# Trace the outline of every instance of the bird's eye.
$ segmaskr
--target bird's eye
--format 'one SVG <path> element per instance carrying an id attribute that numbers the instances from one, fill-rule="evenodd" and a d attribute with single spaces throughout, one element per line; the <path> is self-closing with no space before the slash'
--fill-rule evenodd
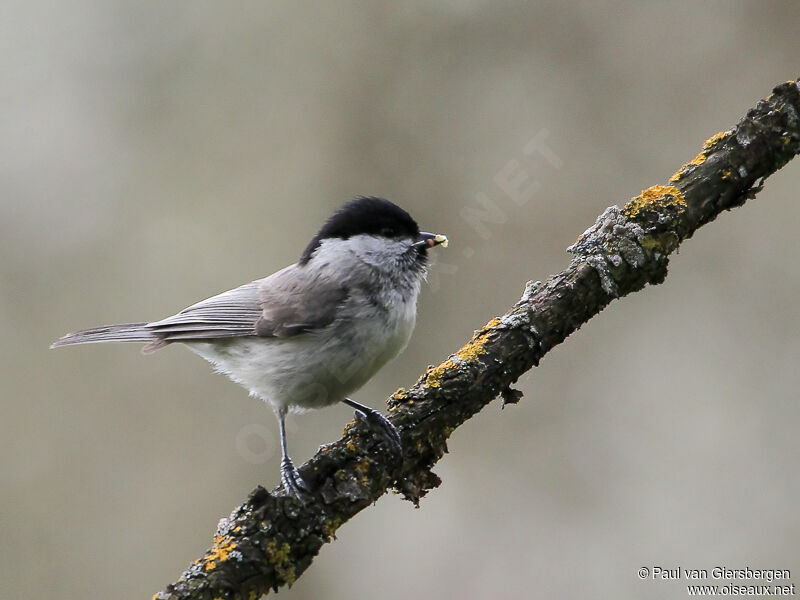
<path id="1" fill-rule="evenodd" d="M 395 229 L 391 227 L 385 227 L 380 230 L 380 235 L 386 237 L 391 237 L 395 235 L 396 233 Z"/>

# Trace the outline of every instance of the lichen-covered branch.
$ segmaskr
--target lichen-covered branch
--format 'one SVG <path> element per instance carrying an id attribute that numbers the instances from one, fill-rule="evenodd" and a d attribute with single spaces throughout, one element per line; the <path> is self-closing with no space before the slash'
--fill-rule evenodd
<path id="1" fill-rule="evenodd" d="M 529 282 L 520 300 L 505 315 L 491 320 L 465 345 L 437 367 L 429 368 L 410 390 L 399 390 L 389 400 L 391 419 L 401 432 L 405 455 L 399 465 L 362 424 L 351 423 L 342 439 L 323 448 L 299 470 L 315 491 L 311 502 L 303 506 L 277 489 L 269 492 L 260 486 L 219 525 L 211 548 L 182 574 L 179 580 L 154 597 L 160 599 L 250 599 L 294 581 L 307 569 L 323 544 L 331 540 L 337 528 L 393 487 L 414 504 L 441 481 L 430 469 L 446 453 L 446 442 L 451 433 L 500 394 L 505 402 L 517 402 L 520 394 L 509 387 L 550 350 L 616 298 L 665 280 L 669 255 L 701 226 L 756 195 L 765 179 L 800 152 L 800 83 L 788 82 L 775 87 L 771 96 L 759 102 L 733 129 L 709 137 L 700 153 L 671 176 L 666 184 L 650 187 L 620 209 L 610 206 L 568 250 L 575 256 L 567 268 L 544 282 Z"/>

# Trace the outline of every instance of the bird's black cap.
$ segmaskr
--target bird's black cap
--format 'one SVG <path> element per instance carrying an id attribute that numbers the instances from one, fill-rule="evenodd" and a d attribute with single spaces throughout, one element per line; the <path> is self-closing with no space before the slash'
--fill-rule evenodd
<path id="1" fill-rule="evenodd" d="M 419 228 L 415 220 L 404 210 L 390 201 L 376 197 L 358 197 L 341 206 L 325 223 L 313 238 L 301 255 L 300 264 L 306 264 L 323 239 L 334 238 L 346 239 L 359 234 L 380 235 L 392 238 L 400 238 L 405 237 L 416 238 L 419 234 Z"/>

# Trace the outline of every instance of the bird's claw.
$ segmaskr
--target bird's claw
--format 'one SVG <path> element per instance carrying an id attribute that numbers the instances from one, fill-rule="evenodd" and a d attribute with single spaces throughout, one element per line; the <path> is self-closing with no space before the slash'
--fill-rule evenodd
<path id="1" fill-rule="evenodd" d="M 283 487 L 287 494 L 299 500 L 302 504 L 306 504 L 310 499 L 310 489 L 308 485 L 302 478 L 290 459 L 284 458 L 281 463 L 281 480 Z"/>
<path id="2" fill-rule="evenodd" d="M 395 426 L 378 411 L 371 410 L 367 411 L 360 409 L 355 409 L 355 415 L 356 419 L 365 423 L 376 433 L 381 436 L 383 440 L 389 447 L 392 453 L 398 456 L 402 456 L 402 445 L 399 432 Z"/>

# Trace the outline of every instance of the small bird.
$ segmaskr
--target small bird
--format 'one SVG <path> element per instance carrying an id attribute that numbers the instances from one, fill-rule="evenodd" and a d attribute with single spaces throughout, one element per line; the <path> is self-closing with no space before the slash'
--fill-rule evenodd
<path id="1" fill-rule="evenodd" d="M 311 489 L 302 479 L 288 454 L 285 426 L 286 412 L 299 412 L 342 402 L 355 409 L 356 418 L 366 422 L 399 456 L 402 452 L 399 432 L 380 412 L 347 398 L 407 346 L 415 324 L 417 299 L 428 265 L 428 249 L 438 245 L 447 246 L 446 236 L 421 232 L 416 222 L 405 210 L 387 200 L 375 197 L 358 197 L 343 205 L 328 219 L 306 247 L 297 262 L 265 278 L 256 280 L 189 306 L 177 314 L 158 321 L 109 325 L 68 334 L 51 344 L 51 348 L 76 344 L 106 342 L 144 342 L 142 352 L 147 355 L 175 342 L 182 343 L 273 408 L 278 420 L 282 450 L 281 481 L 287 493 L 305 502 Z"/>

